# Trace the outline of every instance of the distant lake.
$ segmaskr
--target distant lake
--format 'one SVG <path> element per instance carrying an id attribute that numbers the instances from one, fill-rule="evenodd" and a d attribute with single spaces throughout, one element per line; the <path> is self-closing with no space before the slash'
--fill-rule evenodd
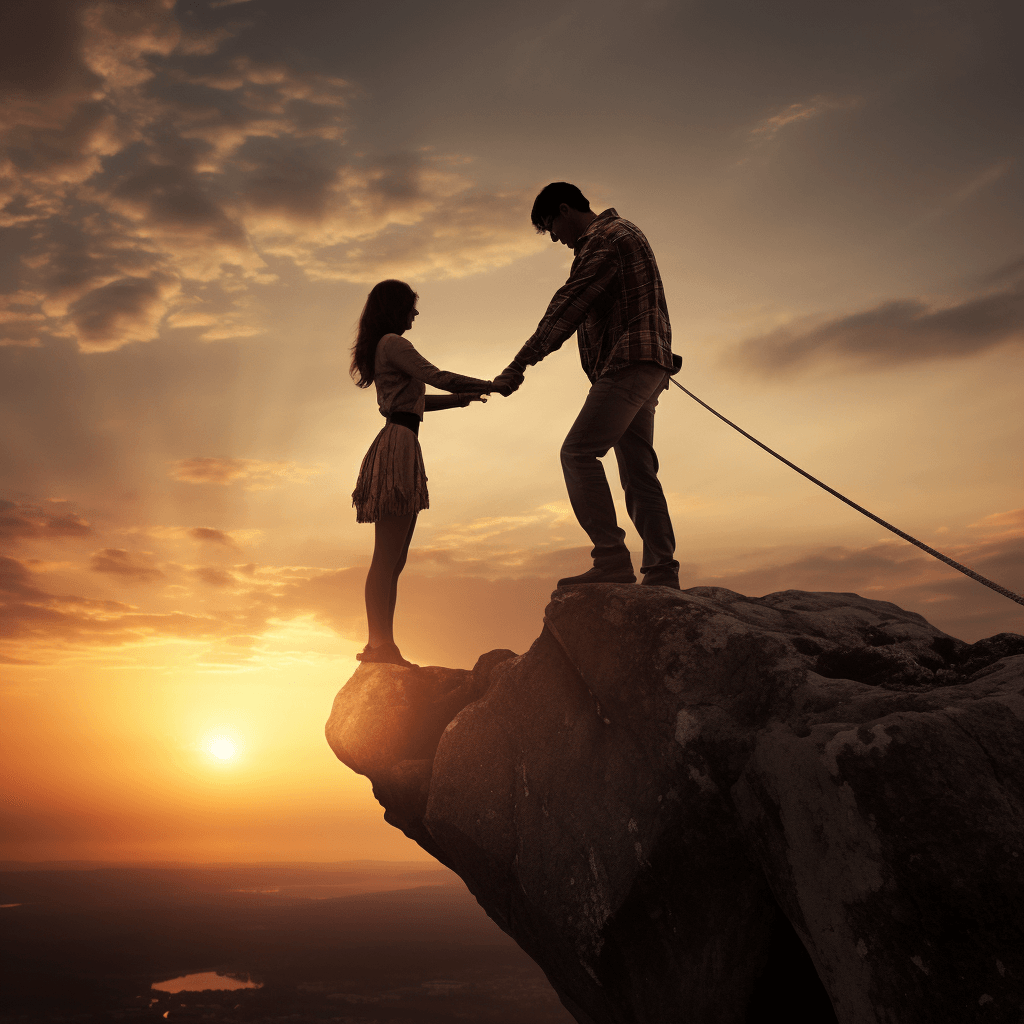
<path id="1" fill-rule="evenodd" d="M 156 983 L 151 986 L 153 990 L 175 994 L 184 991 L 224 990 L 229 991 L 244 989 L 254 989 L 262 987 L 260 983 L 256 983 L 248 980 L 243 981 L 213 972 L 205 972 L 187 975 Z"/>
<path id="2" fill-rule="evenodd" d="M 378 1021 L 382 1024 L 524 1024 L 574 1024 L 538 966 L 488 918 L 456 874 L 435 864 L 414 862 L 325 865 L 282 864 L 93 866 L 80 869 L 55 867 L 3 870 L 0 861 L 0 904 L 23 904 L 0 910 L 0 964 L 18 963 L 20 970 L 6 970 L 0 988 L 0 1020 L 49 1024 L 79 1020 L 195 1021 L 280 1019 Z"/>

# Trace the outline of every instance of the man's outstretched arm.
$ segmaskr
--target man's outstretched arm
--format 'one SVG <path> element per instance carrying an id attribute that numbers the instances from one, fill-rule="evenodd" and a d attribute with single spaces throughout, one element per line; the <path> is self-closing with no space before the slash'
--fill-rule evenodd
<path id="1" fill-rule="evenodd" d="M 618 264 L 611 249 L 595 247 L 593 251 L 586 254 L 574 268 L 567 282 L 555 293 L 537 329 L 508 366 L 493 382 L 495 391 L 507 397 L 522 384 L 526 367 L 533 365 L 558 348 L 578 330 L 590 308 L 597 303 L 613 284 L 618 272 Z"/>
<path id="2" fill-rule="evenodd" d="M 517 361 L 513 360 L 505 370 L 494 379 L 493 383 L 494 391 L 503 397 L 508 397 L 520 387 L 525 378 L 524 374 Z"/>

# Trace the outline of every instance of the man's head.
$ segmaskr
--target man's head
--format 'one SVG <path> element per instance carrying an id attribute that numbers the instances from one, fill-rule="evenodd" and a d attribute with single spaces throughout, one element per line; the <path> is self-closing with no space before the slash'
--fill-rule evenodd
<path id="1" fill-rule="evenodd" d="M 549 234 L 552 240 L 574 248 L 581 234 L 595 217 L 588 200 L 576 186 L 566 182 L 555 182 L 546 186 L 536 197 L 531 214 L 531 219 L 538 232 Z"/>

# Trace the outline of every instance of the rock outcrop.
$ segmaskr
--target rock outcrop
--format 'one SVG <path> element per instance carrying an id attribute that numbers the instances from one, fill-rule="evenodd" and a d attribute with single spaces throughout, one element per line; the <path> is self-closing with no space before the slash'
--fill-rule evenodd
<path id="1" fill-rule="evenodd" d="M 970 646 L 942 633 L 916 614 L 850 594 L 784 592 L 753 600 L 723 589 L 592 586 L 557 592 L 546 612 L 544 630 L 526 655 L 492 651 L 470 670 L 362 666 L 336 697 L 326 736 L 340 760 L 370 778 L 388 820 L 461 876 L 489 915 L 539 963 L 580 1024 L 744 1024 L 771 1017 L 856 1024 L 1021 1023 L 1024 1001 L 1024 637 L 1006 633 Z"/>

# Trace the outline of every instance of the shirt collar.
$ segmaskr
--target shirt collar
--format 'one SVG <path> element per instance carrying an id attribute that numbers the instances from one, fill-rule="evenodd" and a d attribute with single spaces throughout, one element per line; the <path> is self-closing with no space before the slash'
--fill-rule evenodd
<path id="1" fill-rule="evenodd" d="M 597 216 L 587 227 L 577 240 L 574 250 L 574 254 L 578 254 L 585 242 L 589 234 L 599 226 L 619 216 L 614 208 L 608 208 Z"/>

